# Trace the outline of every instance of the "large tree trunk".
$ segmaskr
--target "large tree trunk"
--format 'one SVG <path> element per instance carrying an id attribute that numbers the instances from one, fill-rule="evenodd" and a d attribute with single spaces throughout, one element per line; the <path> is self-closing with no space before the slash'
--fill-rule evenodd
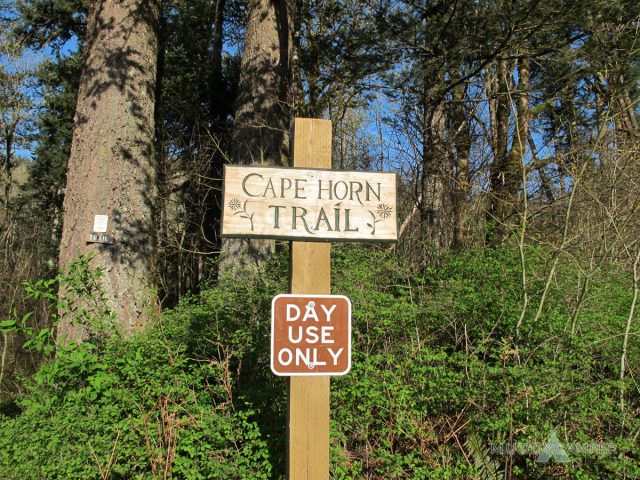
<path id="1" fill-rule="evenodd" d="M 290 83 L 291 13 L 290 0 L 251 0 L 246 33 L 234 123 L 232 156 L 235 164 L 288 165 L 289 149 L 288 134 L 290 121 L 288 99 L 288 92 Z"/>
<path id="2" fill-rule="evenodd" d="M 154 121 L 154 100 L 157 59 L 158 0 L 94 0 L 91 6 L 88 26 L 85 64 L 80 84 L 64 204 L 64 221 L 60 252 L 60 263 L 63 267 L 81 254 L 94 253 L 93 266 L 105 268 L 101 282 L 110 306 L 117 316 L 117 321 L 126 333 L 139 329 L 147 323 L 157 301 L 152 291 L 156 237 L 152 214 L 156 191 L 153 147 Z M 87 243 L 96 213 L 109 215 L 109 233 L 115 241 L 112 245 Z M 83 339 L 88 331 L 82 326 L 65 319 L 59 326 L 59 335 L 66 341 Z"/>
<path id="3" fill-rule="evenodd" d="M 289 135 L 290 115 L 289 94 L 291 73 L 290 68 L 292 37 L 293 0 L 251 0 L 242 61 L 233 131 L 232 160 L 237 164 L 274 165 L 287 165 L 289 161 Z M 274 250 L 274 242 L 269 240 L 244 240 L 230 239 L 223 242 L 220 263 L 220 272 L 229 274 L 258 264 Z"/>

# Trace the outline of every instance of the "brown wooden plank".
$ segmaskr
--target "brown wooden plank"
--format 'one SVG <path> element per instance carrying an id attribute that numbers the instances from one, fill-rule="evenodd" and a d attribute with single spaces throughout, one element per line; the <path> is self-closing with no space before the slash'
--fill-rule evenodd
<path id="1" fill-rule="evenodd" d="M 297 168 L 286 168 L 235 166 L 225 166 L 224 181 L 223 235 L 339 241 L 395 241 L 397 237 L 397 216 L 396 205 L 397 175 L 392 173 L 320 170 L 309 168 L 301 169 Z M 316 152 L 310 152 L 304 167 L 314 163 L 320 154 Z"/>

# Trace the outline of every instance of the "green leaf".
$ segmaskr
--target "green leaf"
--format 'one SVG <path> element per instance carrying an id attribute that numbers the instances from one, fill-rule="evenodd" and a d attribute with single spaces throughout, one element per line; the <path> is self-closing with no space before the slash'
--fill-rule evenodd
<path id="1" fill-rule="evenodd" d="M 17 329 L 17 324 L 15 320 L 3 320 L 5 321 L 0 321 L 0 331 L 13 331 Z"/>

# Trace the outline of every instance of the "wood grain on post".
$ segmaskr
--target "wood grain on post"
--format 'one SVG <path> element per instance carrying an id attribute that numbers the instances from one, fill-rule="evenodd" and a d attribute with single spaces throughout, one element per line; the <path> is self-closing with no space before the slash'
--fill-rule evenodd
<path id="1" fill-rule="evenodd" d="M 289 393 L 289 422 L 288 463 L 290 480 L 327 480 L 329 476 L 329 376 L 314 376 L 312 377 L 291 377 Z M 330 243 L 306 242 L 293 241 L 291 245 L 291 294 L 330 294 Z M 332 130 L 331 122 L 326 120 L 295 118 L 294 151 L 294 167 L 332 168 L 331 156 Z"/>

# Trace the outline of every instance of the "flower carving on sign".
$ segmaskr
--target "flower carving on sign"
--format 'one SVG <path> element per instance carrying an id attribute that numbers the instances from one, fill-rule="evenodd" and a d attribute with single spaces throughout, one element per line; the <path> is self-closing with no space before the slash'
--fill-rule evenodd
<path id="1" fill-rule="evenodd" d="M 376 231 L 376 224 L 391 217 L 393 211 L 392 207 L 386 204 L 382 203 L 377 206 L 376 210 L 367 210 L 371 217 L 371 221 L 366 224 L 371 230 L 371 235 L 375 235 Z"/>
<path id="2" fill-rule="evenodd" d="M 254 230 L 253 219 L 254 214 L 249 212 L 247 209 L 248 200 L 245 200 L 243 204 L 239 199 L 233 198 L 228 202 L 228 207 L 234 212 L 233 214 L 234 216 L 238 215 L 242 218 L 250 220 L 250 226 L 252 231 Z"/>
<path id="3" fill-rule="evenodd" d="M 228 205 L 230 209 L 234 211 L 241 210 L 242 207 L 241 204 L 240 200 L 236 198 L 232 198 L 229 203 Z"/>
<path id="4" fill-rule="evenodd" d="M 390 217 L 393 211 L 391 207 L 389 205 L 383 204 L 379 204 L 376 211 L 376 216 L 381 219 L 386 219 Z"/>

